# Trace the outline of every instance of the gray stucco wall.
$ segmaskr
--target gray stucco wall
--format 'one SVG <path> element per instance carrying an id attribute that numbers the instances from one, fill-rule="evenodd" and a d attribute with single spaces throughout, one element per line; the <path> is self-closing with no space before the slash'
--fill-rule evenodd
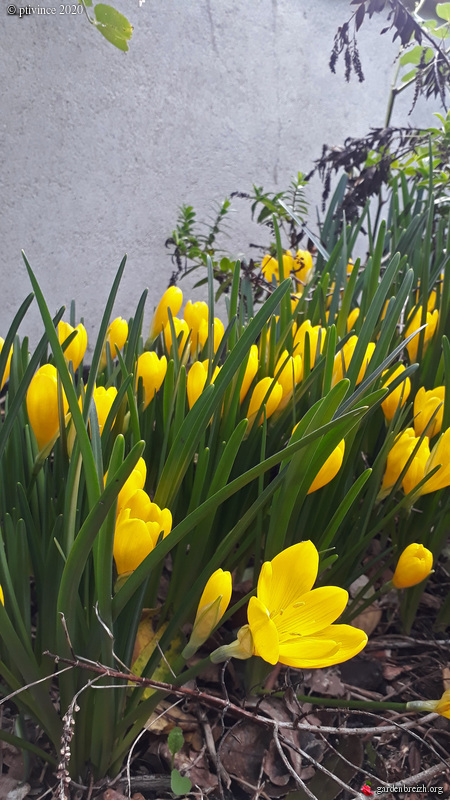
<path id="1" fill-rule="evenodd" d="M 140 7 L 137 0 L 110 0 L 135 26 L 128 54 L 120 53 L 91 27 L 83 16 L 66 15 L 23 17 L 2 15 L 2 133 L 4 162 L 0 176 L 2 186 L 0 331 L 3 335 L 30 286 L 19 251 L 23 248 L 38 276 L 52 312 L 75 297 L 79 316 L 84 316 L 90 336 L 96 328 L 115 271 L 124 253 L 128 252 L 128 264 L 115 311 L 122 316 L 131 316 L 144 286 L 150 287 L 146 319 L 170 278 L 171 266 L 164 243 L 174 224 L 179 203 L 189 202 L 205 216 L 213 203 L 234 190 L 249 190 L 254 182 L 272 190 L 285 187 L 297 170 L 308 171 L 323 142 L 339 144 L 349 135 L 363 135 L 370 125 L 383 125 L 390 79 L 397 49 L 388 36 L 379 37 L 380 19 L 364 25 L 359 38 L 366 83 L 345 85 L 341 64 L 336 77 L 329 72 L 328 61 L 336 28 L 349 16 L 349 0 L 149 0 Z M 237 253 L 247 246 L 248 207 L 237 203 L 230 246 Z M 42 327 L 34 305 L 22 330 L 36 339 Z M 435 106 L 420 107 L 408 121 L 430 125 Z M 396 121 L 406 120 L 407 97 L 396 108 Z M 311 188 L 310 200 L 316 203 L 318 186 Z M 41 0 L 34 5 L 56 5 L 53 0 Z"/>

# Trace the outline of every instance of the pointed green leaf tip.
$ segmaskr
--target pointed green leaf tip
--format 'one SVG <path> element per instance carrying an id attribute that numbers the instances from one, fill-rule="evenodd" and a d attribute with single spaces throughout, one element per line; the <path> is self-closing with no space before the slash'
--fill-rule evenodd
<path id="1" fill-rule="evenodd" d="M 182 748 L 184 744 L 184 738 L 183 733 L 180 727 L 176 726 L 170 732 L 168 738 L 168 746 L 172 756 L 179 752 Z"/>
<path id="2" fill-rule="evenodd" d="M 132 37 L 133 27 L 125 16 L 112 7 L 104 4 L 97 4 L 94 8 L 96 20 L 96 27 L 105 38 L 119 49 L 123 51 L 128 51 L 128 40 Z"/>

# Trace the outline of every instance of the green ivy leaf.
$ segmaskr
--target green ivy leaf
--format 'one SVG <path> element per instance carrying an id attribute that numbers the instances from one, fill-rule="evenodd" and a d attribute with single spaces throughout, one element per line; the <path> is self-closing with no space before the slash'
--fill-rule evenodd
<path id="1" fill-rule="evenodd" d="M 182 776 L 177 769 L 173 769 L 171 773 L 171 788 L 172 792 L 176 795 L 185 795 L 191 790 L 192 786 L 190 779 L 186 776 Z"/>
<path id="2" fill-rule="evenodd" d="M 112 7 L 104 4 L 97 4 L 94 9 L 95 16 L 97 21 L 96 24 L 97 28 L 104 37 L 119 49 L 123 51 L 128 51 L 128 40 L 132 37 L 133 27 L 125 16 Z"/>
<path id="3" fill-rule="evenodd" d="M 170 732 L 168 736 L 168 746 L 172 756 L 179 752 L 182 748 L 184 744 L 184 738 L 183 733 L 180 727 L 176 726 Z"/>
<path id="4" fill-rule="evenodd" d="M 450 2 L 445 3 L 438 3 L 436 7 L 436 12 L 438 16 L 448 22 L 450 22 Z"/>

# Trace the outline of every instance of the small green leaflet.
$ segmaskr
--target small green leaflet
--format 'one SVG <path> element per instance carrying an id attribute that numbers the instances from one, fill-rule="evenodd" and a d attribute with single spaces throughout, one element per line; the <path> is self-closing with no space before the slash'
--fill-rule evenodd
<path id="1" fill-rule="evenodd" d="M 436 7 L 436 12 L 438 16 L 448 22 L 450 22 L 450 2 L 445 3 L 438 3 Z"/>
<path id="2" fill-rule="evenodd" d="M 105 38 L 119 49 L 123 51 L 128 51 L 128 42 L 132 35 L 133 27 L 125 16 L 112 7 L 104 4 L 97 4 L 94 8 L 94 12 L 96 20 L 96 27 Z"/>

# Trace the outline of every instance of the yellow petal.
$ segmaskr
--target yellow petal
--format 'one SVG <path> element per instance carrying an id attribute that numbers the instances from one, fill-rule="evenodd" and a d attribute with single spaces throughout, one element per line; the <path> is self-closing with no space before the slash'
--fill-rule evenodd
<path id="1" fill-rule="evenodd" d="M 280 641 L 280 645 L 292 637 L 310 636 L 330 625 L 343 613 L 348 600 L 348 594 L 344 589 L 333 586 L 325 586 L 314 589 L 302 595 L 300 599 L 284 609 L 283 612 L 272 618 L 277 628 Z"/>
<path id="2" fill-rule="evenodd" d="M 277 628 L 269 616 L 268 610 L 260 601 L 257 597 L 252 597 L 249 602 L 247 614 L 248 614 L 248 621 L 253 639 L 254 647 L 254 654 L 259 656 L 269 663 L 275 665 L 278 661 L 279 648 Z"/>
<path id="3" fill-rule="evenodd" d="M 319 560 L 318 552 L 314 544 L 310 541 L 304 541 L 294 545 L 280 552 L 271 562 L 267 562 L 263 565 L 258 583 L 257 596 L 265 606 L 269 609 L 270 613 L 276 613 L 300 599 L 302 595 L 310 591 L 317 577 Z M 270 574 L 268 568 L 266 564 L 270 565 Z"/>
<path id="4" fill-rule="evenodd" d="M 288 666 L 305 669 L 326 667 L 343 662 L 357 655 L 365 646 L 367 642 L 367 636 L 363 630 L 347 625 L 338 624 L 329 626 L 313 636 L 301 638 L 298 645 L 291 644 L 280 647 L 280 662 Z M 322 645 L 323 652 L 319 653 Z M 328 653 L 324 651 L 328 648 Z"/>

